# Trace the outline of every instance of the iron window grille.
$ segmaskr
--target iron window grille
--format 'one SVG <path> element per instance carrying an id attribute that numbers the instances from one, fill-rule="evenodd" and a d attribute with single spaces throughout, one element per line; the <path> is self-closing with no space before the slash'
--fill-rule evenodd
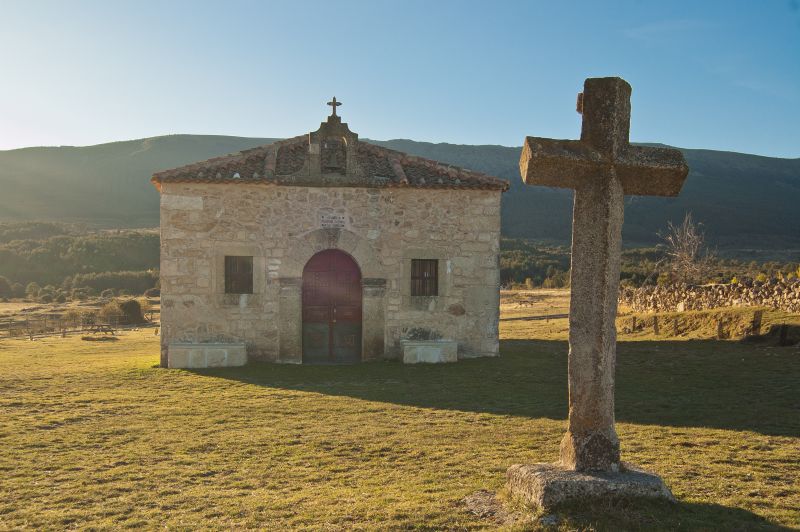
<path id="1" fill-rule="evenodd" d="M 438 296 L 438 259 L 412 259 L 411 264 L 411 296 Z"/>
<path id="2" fill-rule="evenodd" d="M 225 293 L 230 294 L 253 294 L 253 256 L 225 256 Z"/>

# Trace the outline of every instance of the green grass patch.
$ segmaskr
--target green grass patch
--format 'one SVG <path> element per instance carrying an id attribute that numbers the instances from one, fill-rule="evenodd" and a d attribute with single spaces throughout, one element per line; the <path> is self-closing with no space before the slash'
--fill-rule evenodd
<path id="1" fill-rule="evenodd" d="M 158 370 L 158 339 L 143 331 L 125 333 L 113 344 L 56 338 L 42 341 L 2 340 L 0 351 L 0 528 L 146 528 L 389 529 L 492 529 L 497 523 L 467 513 L 461 499 L 479 489 L 502 490 L 506 468 L 513 463 L 556 461 L 566 416 L 566 343 L 562 340 L 503 339 L 500 358 L 464 361 L 448 366 L 407 366 L 389 361 L 351 366 L 298 366 L 260 365 L 211 371 Z M 712 341 L 622 341 L 618 357 L 617 418 L 624 459 L 661 474 L 680 501 L 677 505 L 620 501 L 561 509 L 561 529 L 752 529 L 800 526 L 800 355 L 796 349 Z"/>

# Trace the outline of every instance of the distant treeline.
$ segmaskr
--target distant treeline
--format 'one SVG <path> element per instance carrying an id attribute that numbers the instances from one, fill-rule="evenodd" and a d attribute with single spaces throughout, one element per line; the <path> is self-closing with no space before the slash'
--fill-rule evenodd
<path id="1" fill-rule="evenodd" d="M 0 224 L 0 297 L 17 297 L 67 299 L 94 295 L 109 291 L 139 296 L 147 290 L 158 287 L 159 235 L 153 231 L 120 231 L 87 232 L 83 227 L 57 223 L 28 222 Z M 561 288 L 569 285 L 570 252 L 568 246 L 502 237 L 500 265 L 501 283 L 505 286 L 546 287 Z M 656 247 L 624 249 L 622 256 L 621 277 L 623 283 L 635 286 L 660 283 L 668 269 L 664 247 Z M 727 282 L 736 277 L 775 277 L 783 275 L 796 275 L 798 263 L 746 262 L 733 259 L 716 259 L 706 282 Z"/>
<path id="2" fill-rule="evenodd" d="M 501 282 L 503 286 L 559 288 L 569 286 L 570 250 L 566 246 L 550 245 L 523 239 L 502 238 L 501 243 Z M 738 278 L 766 279 L 771 278 L 789 278 L 800 275 L 800 263 L 772 261 L 766 262 L 746 261 L 730 258 L 716 258 L 712 262 L 708 277 L 703 281 L 709 283 L 726 283 Z M 654 285 L 663 282 L 670 268 L 666 256 L 666 249 L 662 246 L 623 249 L 620 276 L 622 284 L 631 286 Z"/>
<path id="3" fill-rule="evenodd" d="M 0 244 L 4 244 L 17 240 L 40 240 L 55 236 L 64 235 L 79 231 L 80 229 L 72 225 L 47 222 L 23 222 L 19 223 L 0 223 Z"/>
<path id="4" fill-rule="evenodd" d="M 113 231 L 84 234 L 78 234 L 75 227 L 61 224 L 32 222 L 17 224 L 0 224 L 0 276 L 6 279 L 11 286 L 16 288 L 15 296 L 19 296 L 19 286 L 25 290 L 32 283 L 42 288 L 50 286 L 51 293 L 57 289 L 68 293 L 75 289 L 85 289 L 89 294 L 109 289 L 117 291 L 122 290 L 138 295 L 157 284 L 159 260 L 159 235 L 154 232 L 126 231 Z"/>
<path id="5" fill-rule="evenodd" d="M 516 239 L 502 238 L 501 243 L 500 273 L 502 285 L 526 285 L 530 287 L 539 287 L 546 284 L 550 287 L 563 287 L 567 281 L 570 264 L 570 255 L 569 248 L 563 246 L 538 244 L 524 239 Z"/>

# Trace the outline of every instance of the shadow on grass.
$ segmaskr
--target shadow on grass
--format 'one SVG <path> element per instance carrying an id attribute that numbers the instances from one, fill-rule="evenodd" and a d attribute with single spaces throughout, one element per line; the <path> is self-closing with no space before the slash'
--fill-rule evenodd
<path id="1" fill-rule="evenodd" d="M 703 340 L 674 342 L 621 342 L 618 347 L 616 403 L 617 420 L 631 423 L 744 430 L 770 435 L 800 436 L 800 417 L 795 415 L 800 405 L 800 360 L 794 348 L 766 348 L 732 342 Z M 502 340 L 500 357 L 468 360 L 448 365 L 404 365 L 397 362 L 378 362 L 347 366 L 309 366 L 266 364 L 253 364 L 240 368 L 197 370 L 197 374 L 235 380 L 261 386 L 305 391 L 413 406 L 540 418 L 567 419 L 567 343 L 563 341 L 528 340 Z"/>
<path id="2" fill-rule="evenodd" d="M 791 529 L 776 524 L 748 510 L 716 504 L 680 502 L 674 503 L 644 499 L 612 499 L 583 501 L 579 504 L 561 505 L 552 512 L 568 529 L 613 530 L 637 530 L 660 531 L 687 530 L 748 530 L 782 531 Z"/>

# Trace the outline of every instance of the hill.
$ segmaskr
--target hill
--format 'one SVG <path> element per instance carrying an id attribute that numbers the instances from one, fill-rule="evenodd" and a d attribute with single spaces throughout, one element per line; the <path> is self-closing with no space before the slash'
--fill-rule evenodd
<path id="1" fill-rule="evenodd" d="M 0 221 L 54 220 L 86 223 L 97 227 L 143 227 L 158 225 L 158 194 L 148 180 L 153 172 L 271 142 L 276 139 L 191 135 L 172 135 L 83 147 L 45 147 L 0 151 Z M 719 151 L 682 149 L 692 170 L 679 198 L 626 197 L 624 236 L 628 244 L 652 244 L 668 220 L 679 221 L 688 210 L 704 225 L 711 241 L 722 248 L 800 249 L 800 159 L 781 159 Z M 520 180 L 518 170 L 519 148 L 487 145 L 481 146 L 425 143 L 408 140 L 370 141 L 390 148 L 488 173 L 509 179 L 512 189 L 504 196 L 503 229 L 504 236 L 565 242 L 570 239 L 571 191 L 525 186 Z"/>
<path id="2" fill-rule="evenodd" d="M 0 221 L 44 220 L 49 221 L 83 222 L 92 226 L 107 227 L 150 227 L 159 225 L 159 196 L 149 180 L 153 171 L 174 167 L 271 142 L 276 139 L 254 139 L 221 136 L 173 135 L 81 147 L 39 147 L 0 151 L 0 185 L 3 191 L 0 201 Z"/>

